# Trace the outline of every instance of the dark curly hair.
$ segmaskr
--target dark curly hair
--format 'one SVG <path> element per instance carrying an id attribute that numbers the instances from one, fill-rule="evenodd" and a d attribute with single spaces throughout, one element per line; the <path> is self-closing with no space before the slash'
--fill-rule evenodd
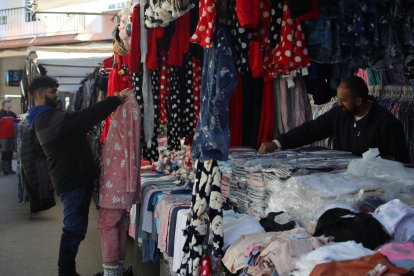
<path id="1" fill-rule="evenodd" d="M 31 95 L 32 95 L 37 91 L 41 89 L 59 87 L 59 85 L 58 81 L 54 78 L 50 76 L 39 76 L 34 78 L 29 86 L 28 90 Z"/>

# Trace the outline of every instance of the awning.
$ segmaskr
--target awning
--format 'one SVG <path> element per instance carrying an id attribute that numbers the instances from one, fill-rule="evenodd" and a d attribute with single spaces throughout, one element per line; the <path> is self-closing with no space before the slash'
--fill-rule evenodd
<path id="1" fill-rule="evenodd" d="M 27 50 L 27 54 L 35 52 L 36 54 L 35 62 L 39 65 L 41 65 L 47 70 L 47 74 L 56 78 L 60 84 L 59 89 L 60 92 L 76 92 L 81 85 L 81 82 L 98 67 L 101 65 L 103 60 L 112 56 L 112 43 L 85 43 L 73 45 L 48 46 L 30 47 Z"/>
<path id="2" fill-rule="evenodd" d="M 37 3 L 37 10 L 40 11 L 48 10 L 56 8 L 65 7 L 65 6 L 81 4 L 94 1 L 95 0 L 55 0 L 51 1 L 47 0 L 38 0 Z"/>

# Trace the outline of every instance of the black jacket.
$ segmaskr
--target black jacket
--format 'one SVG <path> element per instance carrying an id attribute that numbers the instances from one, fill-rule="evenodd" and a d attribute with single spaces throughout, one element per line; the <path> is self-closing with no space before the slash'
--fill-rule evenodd
<path id="1" fill-rule="evenodd" d="M 94 163 L 92 152 L 86 138 L 86 133 L 89 128 L 103 120 L 122 103 L 118 97 L 109 97 L 104 100 L 86 109 L 76 112 L 71 113 L 55 110 L 48 111 L 38 117 L 35 123 L 35 128 L 37 136 L 47 158 L 50 176 L 58 194 L 70 191 L 78 187 L 85 185 L 91 185 L 97 173 L 97 169 Z"/>
<path id="2" fill-rule="evenodd" d="M 30 198 L 30 211 L 33 213 L 45 210 L 55 206 L 54 192 L 48 172 L 46 157 L 36 137 L 36 134 L 27 127 L 22 124 L 20 125 L 23 129 L 22 134 L 22 144 L 20 154 L 22 173 L 22 180 L 26 188 Z"/>
<path id="3" fill-rule="evenodd" d="M 409 156 L 402 124 L 387 110 L 374 101 L 368 114 L 360 120 L 356 121 L 353 115 L 343 111 L 340 107 L 335 107 L 330 110 L 316 119 L 305 123 L 302 125 L 293 129 L 277 138 L 283 148 L 288 149 L 310 144 L 317 141 L 333 136 L 333 147 L 337 150 L 348 151 L 357 155 L 361 155 L 370 148 L 378 148 L 382 157 L 398 161 L 405 163 L 409 163 Z"/>

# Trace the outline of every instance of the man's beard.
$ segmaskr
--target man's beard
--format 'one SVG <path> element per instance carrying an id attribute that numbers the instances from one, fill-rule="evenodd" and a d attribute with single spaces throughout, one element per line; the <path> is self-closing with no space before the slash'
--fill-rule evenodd
<path id="1" fill-rule="evenodd" d="M 350 109 L 343 107 L 341 107 L 342 111 L 347 114 L 356 115 L 357 113 L 357 109 L 358 108 L 354 107 Z"/>
<path id="2" fill-rule="evenodd" d="M 47 106 L 55 108 L 57 107 L 57 103 L 55 99 L 51 98 L 48 98 L 46 95 L 45 100 L 45 102 Z"/>

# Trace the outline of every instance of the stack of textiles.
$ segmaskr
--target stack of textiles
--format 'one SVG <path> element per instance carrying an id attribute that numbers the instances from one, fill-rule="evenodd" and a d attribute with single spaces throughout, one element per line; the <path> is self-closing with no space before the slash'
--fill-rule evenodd
<path id="1" fill-rule="evenodd" d="M 138 226 L 138 238 L 142 246 L 142 250 L 143 262 L 158 262 L 159 254 L 158 246 L 168 254 L 173 252 L 174 240 L 175 233 L 170 232 L 169 224 L 173 224 L 177 216 L 177 212 L 181 209 L 189 207 L 191 202 L 191 190 L 189 187 L 175 186 L 176 176 L 172 175 L 165 175 L 157 173 L 147 174 L 142 176 L 141 184 L 142 196 L 142 206 L 141 204 Z"/>
<path id="2" fill-rule="evenodd" d="M 232 171 L 231 163 L 228 161 L 218 161 L 218 163 L 220 170 L 222 173 L 221 192 L 223 198 L 225 199 L 229 198 L 229 191 L 231 183 L 231 179 Z"/>
<path id="3" fill-rule="evenodd" d="M 238 151 L 232 152 L 230 155 L 232 170 L 232 176 L 230 182 L 230 188 L 229 197 L 230 201 L 238 207 L 241 212 L 257 217 L 262 217 L 266 216 L 267 203 L 269 196 L 266 179 L 286 180 L 293 175 L 309 174 L 319 171 L 325 171 L 342 170 L 346 168 L 349 162 L 356 158 L 349 153 L 334 151 L 318 147 L 303 148 L 287 151 L 280 151 L 265 155 L 252 151 L 246 151 L 242 152 Z"/>
<path id="4" fill-rule="evenodd" d="M 174 253 L 175 228 L 177 220 L 177 214 L 179 210 L 185 209 L 189 209 L 191 204 L 191 191 L 179 190 L 174 190 L 170 192 L 171 194 L 166 193 L 164 197 L 161 199 L 159 204 L 158 204 L 154 214 L 155 223 L 157 227 L 158 241 L 158 247 L 161 252 L 165 252 L 169 257 L 172 257 Z"/>

